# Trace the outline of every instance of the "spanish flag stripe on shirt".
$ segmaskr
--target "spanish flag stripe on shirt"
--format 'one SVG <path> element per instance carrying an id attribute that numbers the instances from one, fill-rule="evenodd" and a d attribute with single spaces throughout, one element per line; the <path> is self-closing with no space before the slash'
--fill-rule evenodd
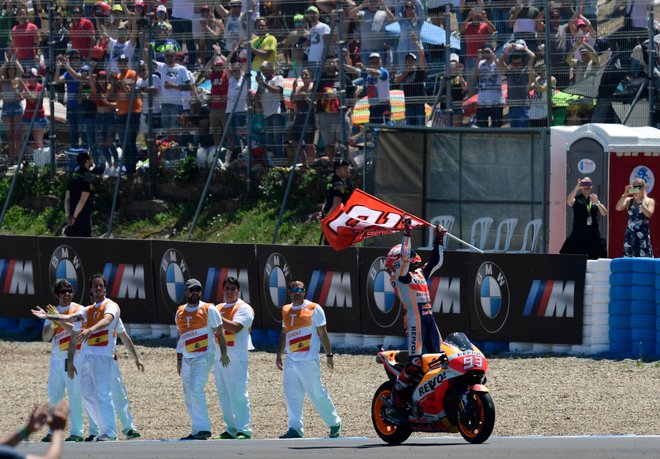
<path id="1" fill-rule="evenodd" d="M 87 342 L 88 346 L 107 346 L 109 339 L 109 330 L 102 330 L 92 334 L 88 337 Z"/>
<path id="2" fill-rule="evenodd" d="M 190 339 L 185 342 L 186 350 L 188 352 L 202 352 L 207 350 L 208 346 L 208 334 L 203 334 L 201 335 Z"/>
<path id="3" fill-rule="evenodd" d="M 235 344 L 235 334 L 225 330 L 225 335 L 226 343 L 228 347 L 233 347 Z"/>
<path id="4" fill-rule="evenodd" d="M 60 340 L 59 343 L 59 349 L 62 351 L 67 351 L 69 347 L 69 343 L 71 339 L 71 336 L 69 335 Z"/>
<path id="5" fill-rule="evenodd" d="M 311 334 L 309 334 L 290 340 L 290 352 L 301 352 L 310 350 L 311 338 Z"/>

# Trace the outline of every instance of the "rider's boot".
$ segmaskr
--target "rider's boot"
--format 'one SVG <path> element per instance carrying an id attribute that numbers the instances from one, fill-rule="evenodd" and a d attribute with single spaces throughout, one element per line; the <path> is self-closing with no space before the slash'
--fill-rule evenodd
<path id="1" fill-rule="evenodd" d="M 409 400 L 411 392 L 410 390 L 412 383 L 419 379 L 422 371 L 421 362 L 421 356 L 410 356 L 408 362 L 399 375 L 394 385 L 391 398 L 392 405 L 401 410 L 405 410 L 406 405 Z"/>

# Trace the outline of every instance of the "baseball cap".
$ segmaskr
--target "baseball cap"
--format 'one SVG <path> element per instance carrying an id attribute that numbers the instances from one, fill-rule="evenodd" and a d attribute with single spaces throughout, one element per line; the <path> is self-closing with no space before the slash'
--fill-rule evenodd
<path id="1" fill-rule="evenodd" d="M 406 55 L 406 58 L 411 57 L 415 60 L 417 60 L 417 56 L 413 53 L 411 52 Z"/>
<path id="2" fill-rule="evenodd" d="M 242 1 L 240 0 L 230 0 L 229 5 L 231 6 L 235 5 L 238 6 L 242 6 Z"/>
<path id="3" fill-rule="evenodd" d="M 35 67 L 34 67 L 30 69 L 30 74 L 35 77 L 38 77 L 39 75 L 39 70 Z"/>
<path id="4" fill-rule="evenodd" d="M 449 61 L 452 62 L 459 62 L 460 60 L 459 55 L 455 53 L 451 53 L 450 56 Z"/>
<path id="5" fill-rule="evenodd" d="M 144 8 L 144 1 L 142 0 L 135 0 L 134 5 L 134 7 L 138 7 L 137 6 Z"/>
<path id="6" fill-rule="evenodd" d="M 81 71 L 84 71 L 89 72 L 91 68 L 90 67 L 89 65 L 84 65 L 81 67 Z"/>
<path id="7" fill-rule="evenodd" d="M 123 11 L 123 9 L 121 5 L 116 4 L 112 6 L 112 11 Z"/>
<path id="8" fill-rule="evenodd" d="M 159 5 L 156 10 L 158 12 L 163 12 L 167 13 L 167 9 L 166 6 L 162 5 Z"/>
<path id="9" fill-rule="evenodd" d="M 351 165 L 350 162 L 345 159 L 341 158 L 342 159 L 337 159 L 334 163 L 334 169 L 336 169 L 343 166 L 349 166 Z"/>
<path id="10" fill-rule="evenodd" d="M 188 279 L 185 284 L 185 289 L 188 290 L 193 287 L 199 287 L 201 288 L 202 286 L 199 280 L 198 280 L 194 278 L 190 278 L 192 279 Z"/>
<path id="11" fill-rule="evenodd" d="M 519 45 L 525 47 L 523 46 L 527 46 L 527 45 L 524 39 L 519 39 L 515 41 L 515 45 Z"/>
<path id="12" fill-rule="evenodd" d="M 482 45 L 481 50 L 490 50 L 492 51 L 493 49 L 492 45 L 488 43 L 486 43 Z"/>
<path id="13" fill-rule="evenodd" d="M 579 19 L 576 24 L 578 27 L 582 25 L 586 25 L 586 23 L 583 19 Z"/>
<path id="14" fill-rule="evenodd" d="M 369 59 L 374 58 L 379 58 L 379 60 L 381 56 L 380 55 L 378 52 L 372 52 L 371 54 L 370 52 Z"/>
<path id="15" fill-rule="evenodd" d="M 317 7 L 312 5 L 313 6 L 309 6 L 306 11 L 308 13 L 312 13 L 319 14 L 319 9 Z"/>
<path id="16" fill-rule="evenodd" d="M 100 70 L 98 73 L 98 76 L 105 76 L 107 75 L 105 71 L 104 70 Z"/>
<path id="17" fill-rule="evenodd" d="M 294 22 L 300 22 L 305 20 L 305 19 L 304 15 L 300 14 L 296 14 L 293 18 Z"/>

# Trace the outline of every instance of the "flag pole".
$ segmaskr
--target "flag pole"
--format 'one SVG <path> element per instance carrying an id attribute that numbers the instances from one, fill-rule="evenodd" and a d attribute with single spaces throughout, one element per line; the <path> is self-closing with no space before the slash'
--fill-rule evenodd
<path id="1" fill-rule="evenodd" d="M 462 244 L 479 253 L 483 254 L 485 252 L 484 251 L 455 236 L 448 232 L 444 235 Z M 440 225 L 434 226 L 432 225 L 434 228 L 439 227 L 442 229 L 447 229 Z"/>

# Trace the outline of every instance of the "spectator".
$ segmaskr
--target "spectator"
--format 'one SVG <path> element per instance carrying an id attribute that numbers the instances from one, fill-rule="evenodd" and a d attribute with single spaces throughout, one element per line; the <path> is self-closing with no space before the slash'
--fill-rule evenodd
<path id="1" fill-rule="evenodd" d="M 135 97 L 132 107 L 130 105 L 132 88 L 137 82 L 136 70 L 130 70 L 127 56 L 123 55 L 118 58 L 118 66 L 120 71 L 111 82 L 111 92 L 113 92 L 117 109 L 116 113 L 117 127 L 119 134 L 119 138 L 123 139 L 123 143 L 126 147 L 123 153 L 123 164 L 127 174 L 134 174 L 138 155 L 136 141 L 139 126 L 142 103 L 140 97 Z"/>
<path id="2" fill-rule="evenodd" d="M 96 115 L 95 119 L 96 129 L 96 146 L 94 160 L 95 164 L 94 173 L 103 173 L 106 169 L 106 165 L 110 167 L 109 174 L 114 175 L 119 164 L 118 151 L 114 144 L 115 136 L 116 118 L 115 114 L 116 108 L 116 104 L 112 98 L 110 92 L 110 85 L 108 75 L 105 71 L 101 70 L 96 76 L 92 76 L 91 95 L 90 97 L 96 106 Z"/>
<path id="3" fill-rule="evenodd" d="M 27 74 L 27 83 L 23 82 L 23 96 L 26 102 L 22 120 L 25 129 L 29 129 L 30 124 L 32 124 L 32 138 L 34 142 L 35 148 L 39 149 L 43 148 L 43 139 L 44 133 L 47 127 L 47 120 L 43 106 L 43 96 L 42 91 L 43 85 L 40 81 L 39 70 L 33 67 Z M 34 123 L 31 122 L 34 114 Z"/>
<path id="4" fill-rule="evenodd" d="M 421 35 L 421 30 L 424 23 L 424 9 L 419 0 L 407 0 L 401 5 L 397 4 L 397 12 L 396 17 L 399 25 L 400 31 L 397 48 L 397 56 L 396 63 L 400 69 L 409 66 L 406 57 L 409 53 L 417 53 L 420 46 L 419 39 Z"/>
<path id="5" fill-rule="evenodd" d="M 274 68 L 277 62 L 277 39 L 268 32 L 268 26 L 266 20 L 262 18 L 260 18 L 255 21 L 255 33 L 256 37 L 251 41 L 252 50 L 252 58 L 251 71 L 259 71 L 263 62 L 270 62 Z"/>
<path id="6" fill-rule="evenodd" d="M 185 68 L 175 62 L 176 53 L 171 50 L 165 50 L 164 55 L 165 63 L 156 62 L 157 70 L 162 78 L 163 86 L 163 90 L 161 98 L 161 123 L 166 135 L 172 138 L 177 138 L 178 126 L 176 120 L 178 115 L 183 112 L 183 107 L 182 90 L 190 87 L 192 83 L 189 79 L 188 74 Z"/>
<path id="7" fill-rule="evenodd" d="M 163 89 L 161 76 L 158 72 L 154 72 L 151 76 L 151 89 L 149 86 L 149 81 L 148 66 L 144 61 L 140 61 L 138 65 L 138 79 L 137 88 L 140 92 L 142 100 L 142 114 L 140 126 L 140 131 L 145 137 L 145 143 L 154 142 L 155 139 L 148 138 L 150 118 L 152 118 L 152 127 L 155 132 L 160 132 L 161 126 L 161 100 Z M 152 93 L 152 109 L 151 114 L 149 108 L 149 94 Z"/>
<path id="8" fill-rule="evenodd" d="M 573 229 L 560 250 L 561 254 L 586 254 L 589 259 L 607 258 L 605 239 L 601 238 L 599 227 L 599 216 L 603 217 L 607 216 L 607 209 L 592 190 L 592 181 L 588 176 L 578 180 L 577 184 L 567 197 L 567 205 L 573 209 Z"/>
<path id="9" fill-rule="evenodd" d="M 623 194 L 618 201 L 616 205 L 616 211 L 627 211 L 628 215 L 628 221 L 625 232 L 624 239 L 624 257 L 648 257 L 653 258 L 653 251 L 650 236 L 649 222 L 654 212 L 655 204 L 654 199 L 650 198 L 647 193 L 646 181 L 640 177 L 635 177 L 633 181 L 632 185 L 626 185 Z"/>
<path id="10" fill-rule="evenodd" d="M 239 126 L 242 130 L 246 127 L 247 113 L 247 93 L 248 89 L 247 84 L 243 84 L 244 75 L 242 66 L 240 62 L 231 62 L 236 53 L 239 48 L 234 48 L 225 61 L 225 70 L 228 75 L 227 103 L 226 112 L 229 117 L 233 110 L 233 115 L 230 121 L 228 118 L 228 127 L 230 135 L 228 143 L 229 147 L 235 151 L 240 151 L 241 147 L 241 140 L 239 136 Z"/>
<path id="11" fill-rule="evenodd" d="M 39 28 L 33 23 L 29 22 L 27 8 L 21 4 L 16 11 L 16 18 L 17 24 L 13 26 L 11 31 L 12 45 L 15 51 L 15 58 L 22 62 L 23 66 L 28 69 L 40 65 L 39 43 L 40 41 Z"/>
<path id="12" fill-rule="evenodd" d="M 135 0 L 133 7 L 133 11 L 126 9 L 124 11 L 128 19 L 128 27 L 132 33 L 136 35 L 140 33 L 148 30 L 150 20 L 147 15 L 145 9 L 144 0 Z"/>
<path id="13" fill-rule="evenodd" d="M 81 8 L 78 6 L 73 6 L 71 9 L 71 13 L 70 36 L 72 47 L 81 54 L 84 59 L 87 60 L 91 57 L 91 51 L 95 41 L 95 29 L 91 21 L 83 16 Z"/>
<path id="14" fill-rule="evenodd" d="M 171 51 L 175 53 L 181 52 L 181 47 L 178 41 L 170 37 L 172 26 L 167 22 L 161 21 L 157 23 L 155 28 L 156 32 L 156 38 L 152 45 L 154 52 L 154 59 L 160 62 L 164 62 L 164 55 L 165 51 Z"/>
<path id="15" fill-rule="evenodd" d="M 319 9 L 315 6 L 309 6 L 306 11 L 306 16 L 310 24 L 308 45 L 307 50 L 307 59 L 308 63 L 314 70 L 320 66 L 323 58 L 324 50 L 331 38 L 330 36 L 331 28 L 326 24 L 319 20 Z"/>
<path id="16" fill-rule="evenodd" d="M 370 108 L 370 115 L 369 122 L 373 124 L 385 124 L 389 123 L 391 117 L 390 86 L 389 72 L 381 63 L 381 57 L 379 53 L 374 52 L 369 55 L 369 67 L 366 67 L 360 63 L 357 65 L 362 69 L 363 77 L 365 81 L 366 90 Z"/>
<path id="17" fill-rule="evenodd" d="M 214 17 L 213 13 L 208 5 L 202 5 L 200 9 L 201 17 L 199 21 L 199 31 L 196 35 L 196 41 L 198 49 L 198 54 L 197 63 L 201 65 L 207 61 L 212 53 L 212 46 L 215 42 L 222 34 L 224 30 L 224 25 L 222 20 Z"/>
<path id="18" fill-rule="evenodd" d="M 579 82 L 590 75 L 595 74 L 600 66 L 598 54 L 592 46 L 588 42 L 577 39 L 574 45 L 567 55 L 566 58 L 566 62 L 572 70 L 572 84 Z"/>
<path id="19" fill-rule="evenodd" d="M 222 148 L 221 141 L 223 132 L 227 126 L 227 115 L 226 111 L 227 107 L 228 77 L 227 73 L 224 69 L 225 58 L 221 53 L 221 49 L 219 45 L 213 45 L 215 53 L 208 62 L 205 67 L 205 77 L 211 81 L 210 110 L 210 129 L 213 140 L 213 144 L 218 148 Z"/>
<path id="20" fill-rule="evenodd" d="M 360 28 L 360 60 L 363 64 L 369 62 L 369 56 L 374 52 L 380 54 L 383 62 L 389 63 L 389 47 L 387 44 L 387 35 L 385 28 L 388 23 L 394 22 L 396 18 L 386 4 L 384 0 L 365 0 L 361 4 L 350 11 L 349 15 L 353 20 L 358 20 Z"/>
<path id="21" fill-rule="evenodd" d="M 109 57 L 106 67 L 106 71 L 110 73 L 119 73 L 119 69 L 117 65 L 117 61 L 120 56 L 123 55 L 127 56 L 130 62 L 134 54 L 137 44 L 137 37 L 129 31 L 128 27 L 120 26 L 117 31 L 117 37 L 116 39 L 109 36 L 104 28 L 102 30 L 108 41 L 106 49 L 106 52 Z"/>
<path id="22" fill-rule="evenodd" d="M 204 105 L 198 96 L 192 96 L 189 101 L 190 107 L 189 111 L 183 113 L 177 117 L 177 124 L 184 130 L 180 136 L 180 143 L 184 149 L 189 149 L 191 144 L 194 151 L 199 147 L 206 148 L 210 148 L 213 144 L 209 129 L 210 113 L 208 106 Z"/>
<path id="23" fill-rule="evenodd" d="M 555 8 L 550 9 L 550 20 L 545 19 L 545 24 L 542 20 L 546 18 L 547 7 L 540 13 L 539 20 L 536 22 L 537 32 L 544 35 L 546 24 L 550 23 L 550 34 L 551 36 L 549 52 L 543 47 L 546 58 L 550 59 L 551 66 L 553 73 L 556 77 L 558 89 L 564 89 L 569 85 L 570 69 L 566 61 L 567 54 L 570 46 L 569 23 L 562 24 L 562 20 L 560 10 Z"/>
<path id="24" fill-rule="evenodd" d="M 327 188 L 326 199 L 322 208 L 322 216 L 326 218 L 335 208 L 341 204 L 346 204 L 354 188 L 350 179 L 350 163 L 345 159 L 336 159 L 333 166 L 334 174 Z"/>
<path id="25" fill-rule="evenodd" d="M 481 9 L 476 8 L 469 11 L 464 21 L 460 25 L 459 31 L 464 38 L 465 48 L 465 69 L 469 76 L 468 83 L 470 90 L 470 94 L 474 93 L 476 88 L 476 81 L 471 77 L 478 61 L 479 51 L 484 45 L 490 41 L 495 30 L 495 26 L 486 18 L 485 12 Z"/>
<path id="26" fill-rule="evenodd" d="M 86 152 L 80 152 L 77 157 L 77 161 L 78 167 L 71 177 L 67 186 L 64 203 L 65 213 L 67 217 L 67 221 L 64 233 L 68 236 L 87 237 L 91 237 L 92 229 L 91 212 L 92 214 L 92 195 L 93 189 L 91 177 L 89 172 L 93 164 L 91 156 Z"/>
<path id="27" fill-rule="evenodd" d="M 504 98 L 502 90 L 502 74 L 506 71 L 506 67 L 496 58 L 491 45 L 485 44 L 479 52 L 480 59 L 473 72 L 478 87 L 477 100 L 477 127 L 488 127 L 490 118 L 490 126 L 498 128 L 502 126 Z"/>
<path id="28" fill-rule="evenodd" d="M 13 458 L 42 459 L 60 459 L 62 455 L 65 435 L 64 431 L 69 412 L 69 407 L 67 401 L 62 399 L 56 406 L 51 409 L 48 404 L 35 406 L 25 427 L 19 431 L 0 440 L 0 456 Z M 47 424 L 52 431 L 52 441 L 48 448 L 45 456 L 37 456 L 32 454 L 24 455 L 18 452 L 13 448 L 21 442 L 27 440 L 31 434 L 43 428 Z"/>
<path id="29" fill-rule="evenodd" d="M 530 0 L 517 0 L 517 4 L 510 9 L 509 25 L 513 30 L 515 40 L 521 39 L 525 41 L 527 45 L 532 52 L 536 51 L 537 47 L 536 35 L 537 25 L 540 21 L 539 17 L 540 13 L 538 9 L 530 4 Z"/>
<path id="30" fill-rule="evenodd" d="M 21 120 L 24 112 L 22 104 L 23 97 L 21 83 L 21 77 L 23 73 L 23 68 L 19 61 L 15 58 L 15 52 L 9 49 L 4 55 L 4 60 L 0 70 L 0 93 L 3 102 L 2 113 L 2 121 L 7 139 L 10 164 L 15 165 L 18 161 L 22 145 L 22 125 Z"/>
<path id="31" fill-rule="evenodd" d="M 449 82 L 443 74 L 440 78 L 439 93 L 444 103 L 445 110 L 451 110 L 451 125 L 457 127 L 463 126 L 463 103 L 465 96 L 468 92 L 468 85 L 463 75 L 464 67 L 459 58 L 458 54 L 452 53 L 450 56 L 450 77 Z M 448 106 L 446 96 L 448 85 L 451 92 L 451 106 Z"/>
<path id="32" fill-rule="evenodd" d="M 173 37 L 179 41 L 182 46 L 185 44 L 191 62 L 196 62 L 196 46 L 193 34 L 193 21 L 199 23 L 199 5 L 196 0 L 171 0 L 171 22 L 173 29 Z M 159 5 L 157 10 L 166 9 L 164 5 Z"/>
<path id="33" fill-rule="evenodd" d="M 326 59 L 323 69 L 323 73 L 320 78 L 318 88 L 317 112 L 318 116 L 318 126 L 324 147 L 324 154 L 329 157 L 334 157 L 337 153 L 337 144 L 344 145 L 344 139 L 342 139 L 342 121 L 344 124 L 344 130 L 347 134 L 351 131 L 350 108 L 345 111 L 345 119 L 341 120 L 340 100 L 338 89 L 340 86 L 339 79 L 338 64 L 336 56 L 331 56 Z M 352 106 L 351 102 L 355 97 L 355 87 L 350 76 L 345 73 L 343 86 L 346 92 L 346 100 L 348 107 Z"/>
<path id="34" fill-rule="evenodd" d="M 535 64 L 533 72 L 530 75 L 530 92 L 529 127 L 547 127 L 548 106 L 547 101 L 548 93 L 548 83 L 545 64 L 542 60 Z M 556 80 L 553 76 L 551 79 L 551 88 L 550 95 L 556 86 Z"/>
<path id="35" fill-rule="evenodd" d="M 298 83 L 298 79 L 294 79 L 292 91 L 291 100 L 295 105 L 295 109 L 293 122 L 290 128 L 290 139 L 293 145 L 294 151 L 296 151 L 302 135 L 303 146 L 301 150 L 303 154 L 303 164 L 307 167 L 316 156 L 315 150 L 314 139 L 316 127 L 314 112 L 307 118 L 308 111 L 313 104 L 312 99 L 312 92 L 314 83 L 310 69 L 304 68 L 301 72 L 301 76 L 302 84 Z M 303 135 L 303 128 L 306 119 L 308 120 L 307 127 Z"/>
<path id="36" fill-rule="evenodd" d="M 197 94 L 197 88 L 195 84 L 195 77 L 193 73 L 185 66 L 188 62 L 188 56 L 183 52 L 179 52 L 175 54 L 175 63 L 185 68 L 188 84 L 181 88 L 182 104 L 184 113 L 190 110 L 190 103 L 189 105 L 190 98 Z"/>
<path id="37" fill-rule="evenodd" d="M 116 40 L 119 34 L 119 30 L 122 28 L 129 30 L 128 21 L 124 20 L 124 11 L 122 5 L 118 4 L 113 4 L 110 14 L 106 17 L 99 17 L 95 26 L 95 30 L 102 30 L 107 36 Z"/>
<path id="38" fill-rule="evenodd" d="M 53 47 L 53 51 L 54 56 L 64 55 L 67 51 L 67 45 L 70 43 L 69 32 L 60 13 L 56 12 L 53 17 L 53 39 L 54 43 Z M 44 57 L 45 63 L 48 67 L 49 52 L 48 45 L 49 38 L 46 36 L 42 38 L 41 45 L 41 52 Z"/>
<path id="39" fill-rule="evenodd" d="M 257 95 L 262 108 L 265 122 L 266 142 L 266 148 L 273 153 L 274 157 L 280 159 L 284 158 L 284 153 L 282 145 L 283 135 L 286 125 L 286 116 L 283 111 L 284 101 L 283 97 L 284 83 L 284 78 L 280 75 L 275 75 L 273 65 L 267 61 L 262 63 L 261 68 L 261 72 L 257 74 L 256 80 L 258 84 Z M 258 20 L 266 22 L 262 17 Z"/>
<path id="40" fill-rule="evenodd" d="M 499 60 L 498 65 L 505 68 L 507 85 L 507 99 L 509 122 L 511 128 L 523 128 L 528 127 L 529 119 L 529 94 L 530 72 L 535 60 L 535 54 L 528 48 L 523 40 L 519 40 L 506 46 L 502 55 Z"/>
<path id="41" fill-rule="evenodd" d="M 224 44 L 228 52 L 239 46 L 246 38 L 245 15 L 241 12 L 242 4 L 241 0 L 229 0 L 229 10 L 225 9 L 220 2 L 216 3 L 215 10 L 224 21 Z"/>
<path id="42" fill-rule="evenodd" d="M 65 83 L 67 96 L 66 101 L 66 119 L 69 130 L 70 148 L 79 148 L 84 121 L 78 104 L 78 93 L 80 89 L 80 80 L 81 58 L 80 54 L 73 50 L 66 58 L 64 55 L 58 55 L 56 59 L 56 65 L 54 81 L 57 83 Z M 66 70 L 63 74 L 61 73 L 63 66 Z"/>
<path id="43" fill-rule="evenodd" d="M 91 99 L 92 81 L 92 74 L 91 67 L 83 64 L 77 77 L 81 80 L 77 96 L 78 107 L 82 117 L 83 137 L 83 148 L 87 148 L 96 159 L 98 153 L 96 139 L 96 103 Z M 73 74 L 75 78 L 77 74 Z"/>
<path id="44" fill-rule="evenodd" d="M 297 78 L 301 76 L 301 71 L 303 68 L 306 57 L 306 51 L 309 41 L 309 32 L 305 18 L 302 14 L 296 14 L 293 19 L 295 28 L 287 36 L 282 45 L 282 50 L 285 63 L 291 66 L 288 75 L 289 78 Z"/>
<path id="45" fill-rule="evenodd" d="M 413 126 L 425 126 L 426 122 L 425 105 L 425 94 L 426 62 L 424 50 L 420 43 L 416 40 L 416 36 L 413 34 L 417 48 L 417 56 L 413 53 L 409 53 L 406 57 L 406 68 L 395 76 L 394 83 L 400 85 L 405 97 L 406 124 Z"/>

